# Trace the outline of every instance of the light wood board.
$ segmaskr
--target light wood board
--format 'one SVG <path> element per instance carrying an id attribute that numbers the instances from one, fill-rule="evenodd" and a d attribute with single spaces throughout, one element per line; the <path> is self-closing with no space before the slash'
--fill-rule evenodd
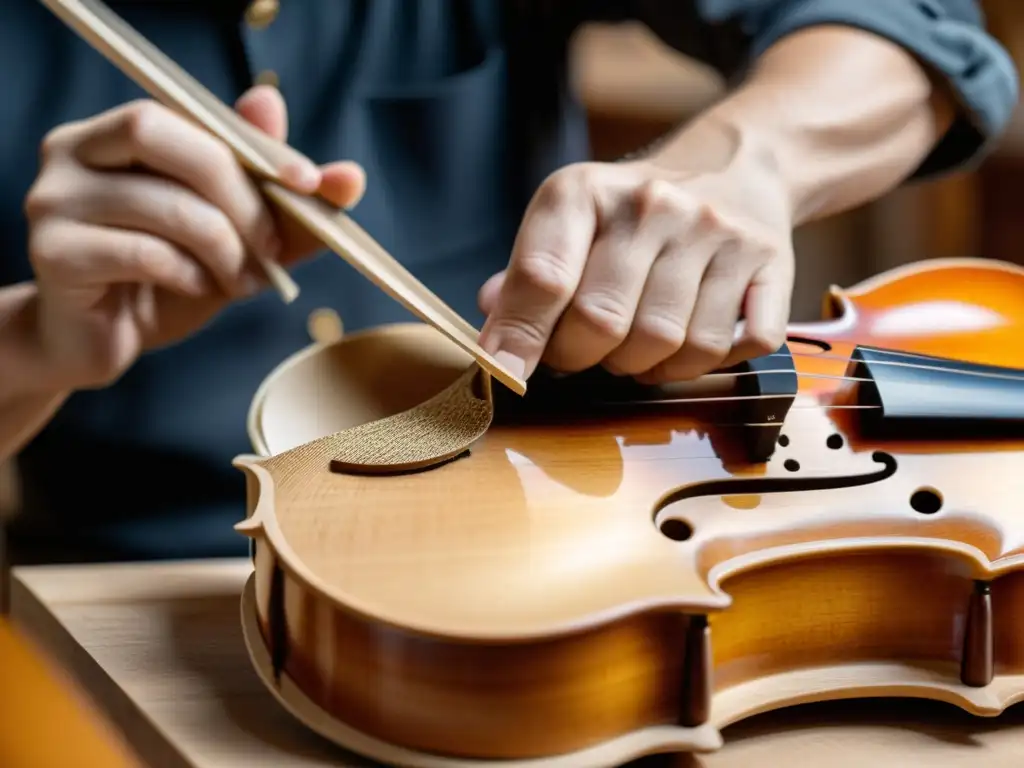
<path id="1" fill-rule="evenodd" d="M 241 633 L 239 597 L 251 567 L 248 561 L 211 561 L 190 563 L 15 568 L 12 575 L 12 616 L 74 674 L 107 715 L 124 730 L 131 744 L 150 765 L 198 768 L 305 768 L 367 765 L 310 733 L 285 713 L 261 685 L 248 659 Z M 744 768 L 784 766 L 788 768 L 1018 768 L 1024 764 L 1024 706 L 1014 707 L 998 719 L 976 719 L 945 705 L 903 700 L 888 702 L 848 702 L 804 707 L 762 716 L 726 729 L 726 748 L 713 755 L 643 762 L 644 768 Z"/>

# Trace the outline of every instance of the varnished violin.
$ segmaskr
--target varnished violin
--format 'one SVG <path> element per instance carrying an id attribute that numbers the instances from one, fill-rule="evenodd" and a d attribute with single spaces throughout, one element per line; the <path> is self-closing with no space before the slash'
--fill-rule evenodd
<path id="1" fill-rule="evenodd" d="M 50 10 L 142 88 L 223 140 L 257 179 L 267 199 L 425 322 L 359 333 L 301 351 L 269 376 L 251 404 L 250 433 L 257 454 L 235 461 L 247 476 L 249 514 L 237 527 L 253 541 L 254 572 L 241 599 L 243 627 L 254 667 L 282 704 L 311 728 L 358 753 L 390 764 L 432 768 L 542 768 L 614 766 L 648 753 L 715 750 L 723 727 L 755 713 L 796 703 L 863 696 L 936 698 L 989 717 L 1024 697 L 1024 526 L 1017 512 L 1024 486 L 1024 269 L 984 260 L 929 261 L 894 270 L 850 289 L 829 291 L 822 322 L 791 325 L 786 343 L 774 353 L 675 387 L 650 389 L 596 371 L 524 384 L 478 346 L 474 329 L 436 298 L 351 219 L 322 200 L 290 193 L 277 174 L 283 147 L 248 124 L 99 0 L 42 0 Z M 269 264 L 266 274 L 287 301 L 298 287 Z"/>
<path id="2" fill-rule="evenodd" d="M 822 322 L 790 325 L 787 342 L 773 354 L 669 388 L 649 388 L 599 372 L 532 380 L 524 398 L 504 391 L 463 351 L 427 325 L 401 325 L 356 334 L 302 351 L 269 376 L 254 400 L 249 428 L 257 454 L 236 460 L 248 478 L 249 515 L 237 528 L 253 540 L 254 573 L 243 600 L 243 621 L 254 666 L 285 707 L 313 728 L 354 751 L 393 765 L 613 766 L 648 753 L 716 750 L 723 726 L 756 713 L 798 703 L 859 696 L 943 699 L 977 715 L 992 716 L 1024 697 L 1024 474 L 1024 269 L 999 262 L 966 259 L 923 261 L 826 295 Z"/>

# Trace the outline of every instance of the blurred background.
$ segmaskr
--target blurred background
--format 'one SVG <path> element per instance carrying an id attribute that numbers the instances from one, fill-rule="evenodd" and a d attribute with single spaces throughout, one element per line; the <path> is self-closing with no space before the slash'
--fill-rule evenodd
<path id="1" fill-rule="evenodd" d="M 904 263 L 934 257 L 980 256 L 1024 264 L 1017 242 L 1024 242 L 1024 218 L 1020 217 L 1014 193 L 1024 187 L 1024 110 L 1018 109 L 1013 125 L 992 154 L 971 172 L 906 187 L 872 204 L 825 221 L 806 226 L 796 233 L 797 276 L 793 304 L 793 320 L 817 320 L 823 293 L 831 283 L 846 287 L 871 275 Z M 574 55 L 578 91 L 589 112 L 592 144 L 596 160 L 613 160 L 644 146 L 709 105 L 722 94 L 722 83 L 715 73 L 673 52 L 642 26 L 593 26 L 584 29 L 575 42 Z M 1024 3 L 1019 0 L 982 0 L 991 32 L 1006 46 L 1019 66 L 1024 60 Z M 16 508 L 17 489 L 10 468 L 0 465 L 0 520 Z"/>

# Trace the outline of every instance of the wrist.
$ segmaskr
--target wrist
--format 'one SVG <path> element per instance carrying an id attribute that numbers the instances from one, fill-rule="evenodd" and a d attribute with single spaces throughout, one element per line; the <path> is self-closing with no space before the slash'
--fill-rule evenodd
<path id="1" fill-rule="evenodd" d="M 47 358 L 39 330 L 38 307 L 40 301 L 35 283 L 27 282 L 0 289 L 0 370 L 3 374 L 0 378 L 0 402 L 11 402 L 25 397 L 49 394 L 58 395 L 71 388 L 61 383 L 60 377 Z"/>
<path id="2" fill-rule="evenodd" d="M 734 178 L 739 189 L 755 191 L 760 195 L 770 195 L 773 201 L 789 219 L 796 220 L 801 209 L 806 208 L 806 194 L 800 183 L 800 176 L 792 170 L 795 151 L 786 137 L 729 103 L 724 102 L 708 110 L 681 130 L 661 143 L 646 156 L 645 162 L 686 177 L 708 174 Z"/>

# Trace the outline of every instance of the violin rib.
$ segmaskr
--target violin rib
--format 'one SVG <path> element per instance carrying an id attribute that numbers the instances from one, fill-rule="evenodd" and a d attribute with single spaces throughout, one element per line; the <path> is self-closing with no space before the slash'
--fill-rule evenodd
<path id="1" fill-rule="evenodd" d="M 297 355 L 267 378 L 250 410 L 253 445 L 260 454 L 235 460 L 247 477 L 248 515 L 236 528 L 254 542 L 254 574 L 243 601 L 243 623 L 254 666 L 284 707 L 327 737 L 374 760 L 425 768 L 598 768 L 657 752 L 710 751 L 722 745 L 720 729 L 740 719 L 781 706 L 855 696 L 932 698 L 990 717 L 1024 698 L 1024 522 L 1014 506 L 1024 493 L 1024 422 L 1014 417 L 1024 361 L 1024 269 L 980 260 L 932 261 L 894 271 L 829 297 L 830 316 L 819 323 L 794 324 L 784 349 L 663 396 L 601 373 L 532 382 L 526 398 L 505 401 L 456 346 L 425 326 L 406 325 L 357 334 Z M 939 413 L 961 428 L 922 428 Z"/>

